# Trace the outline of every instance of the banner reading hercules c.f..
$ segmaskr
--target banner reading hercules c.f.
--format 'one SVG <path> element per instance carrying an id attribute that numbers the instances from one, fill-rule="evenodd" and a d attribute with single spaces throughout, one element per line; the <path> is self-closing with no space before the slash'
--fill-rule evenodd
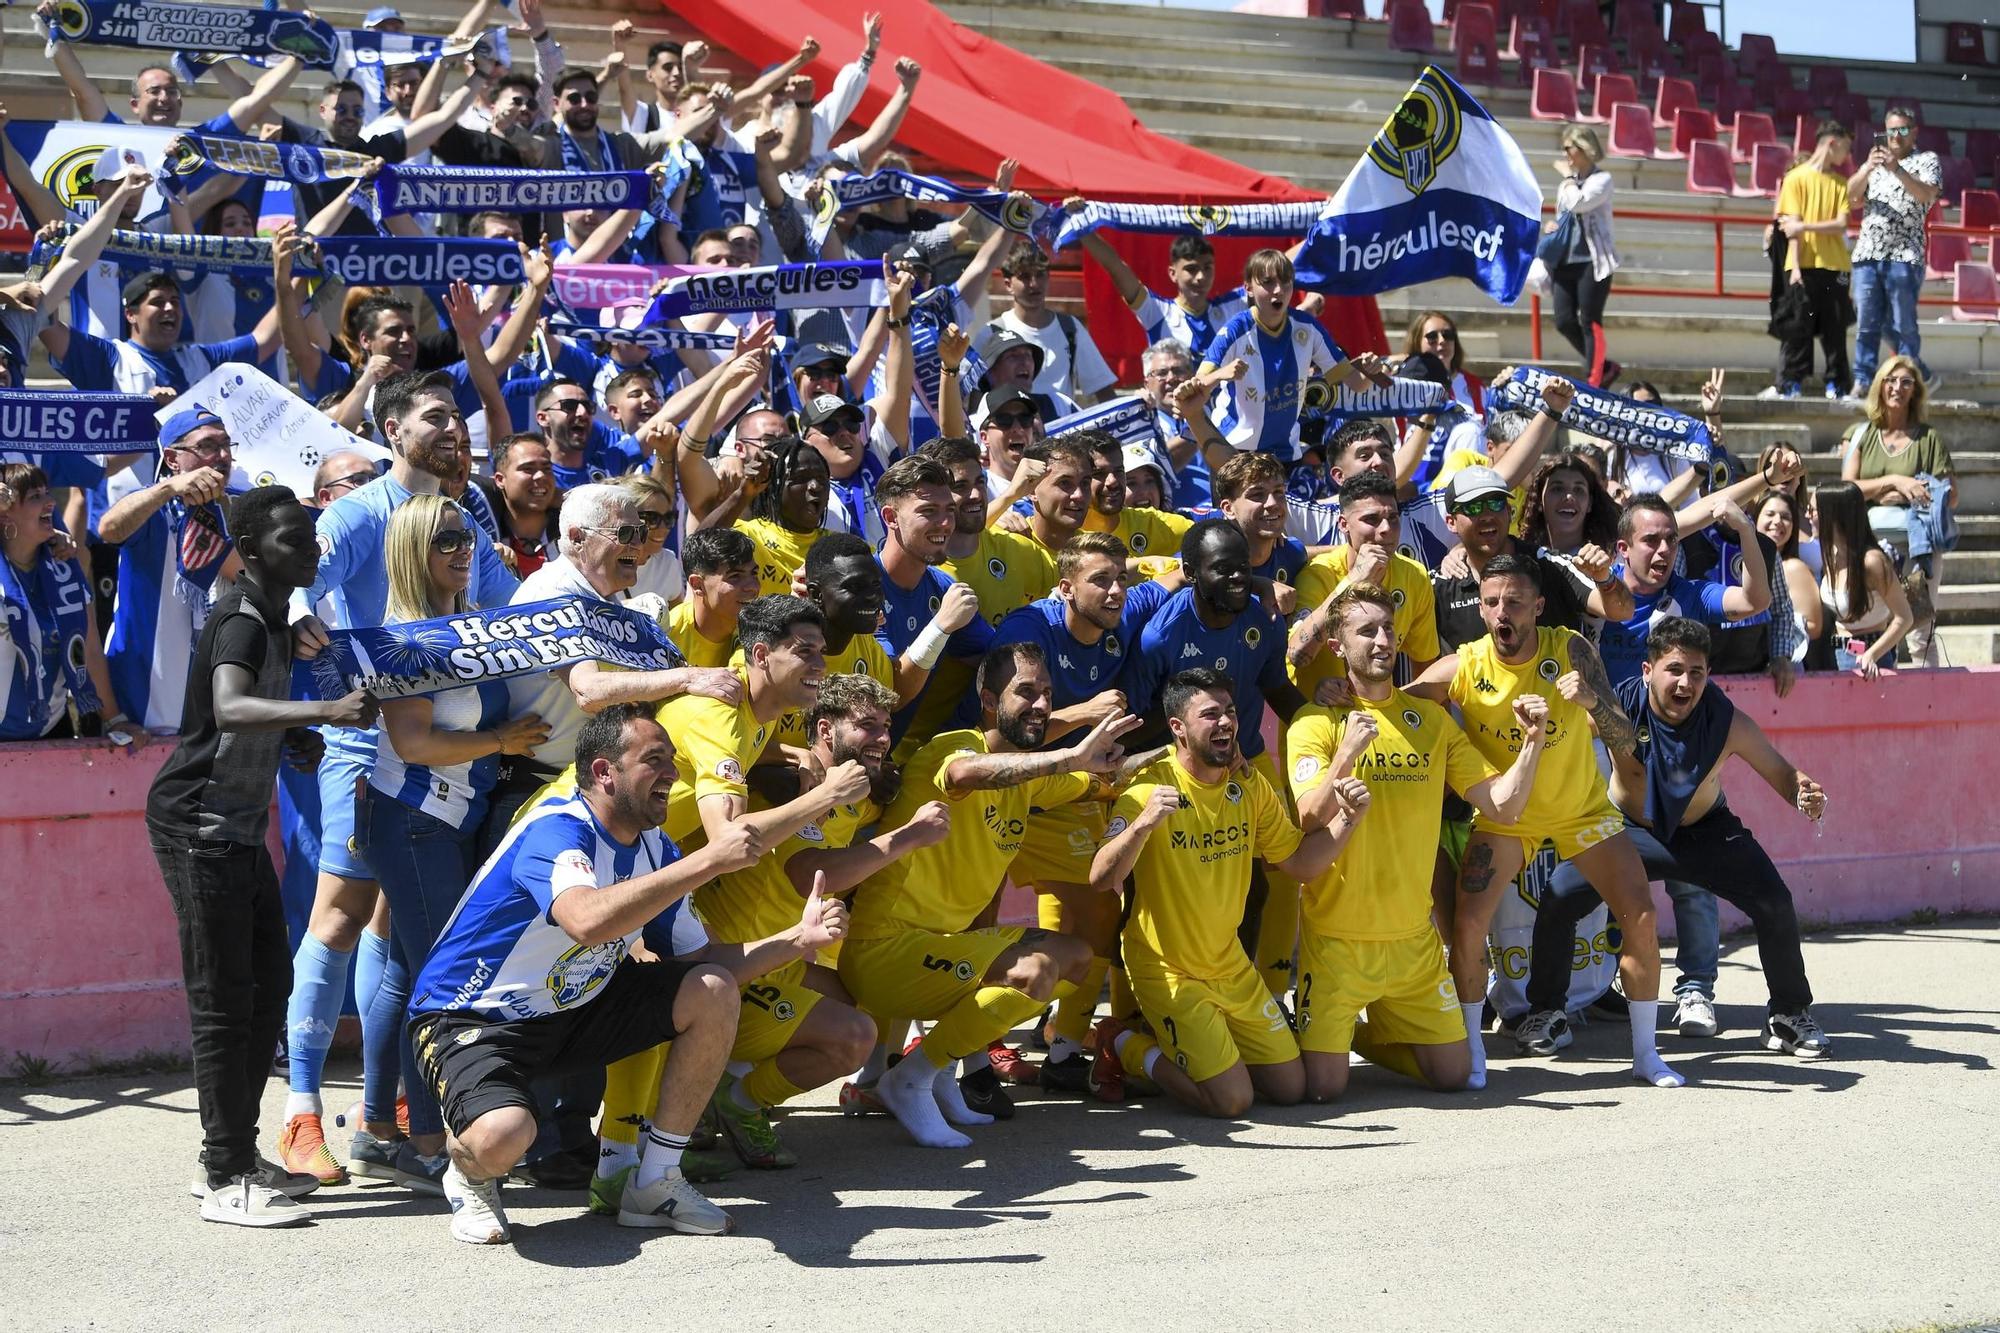
<path id="1" fill-rule="evenodd" d="M 1540 233 L 1542 191 L 1516 142 L 1461 86 L 1433 65 L 1413 84 L 1312 228 L 1296 264 L 1300 288 L 1344 295 L 1369 295 L 1453 276 L 1468 278 L 1504 305 L 1514 303 L 1523 287 Z"/>

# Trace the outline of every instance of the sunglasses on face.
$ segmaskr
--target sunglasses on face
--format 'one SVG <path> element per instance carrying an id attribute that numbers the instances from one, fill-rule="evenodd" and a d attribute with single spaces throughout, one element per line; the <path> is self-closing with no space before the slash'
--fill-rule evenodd
<path id="1" fill-rule="evenodd" d="M 1445 329 L 1427 331 L 1421 336 L 1424 341 L 1436 340 L 1451 341 L 1457 341 L 1457 335 L 1454 330 Z"/>
<path id="2" fill-rule="evenodd" d="M 822 423 L 819 428 L 824 433 L 830 436 L 837 435 L 856 434 L 860 429 L 860 423 L 852 418 L 841 417 Z"/>
<path id="3" fill-rule="evenodd" d="M 376 475 L 373 471 L 364 471 L 347 475 L 330 482 L 326 488 L 330 490 L 349 490 L 358 488 L 374 480 Z"/>
<path id="4" fill-rule="evenodd" d="M 646 527 L 643 523 L 620 524 L 614 527 L 600 527 L 587 530 L 608 536 L 619 545 L 630 546 L 638 546 L 644 542 Z"/>
<path id="5" fill-rule="evenodd" d="M 1451 513 L 1462 516 L 1473 517 L 1489 514 L 1500 514 L 1506 512 L 1510 502 L 1506 497 L 1494 496 L 1472 500 L 1452 506 Z"/>
<path id="6" fill-rule="evenodd" d="M 430 547 L 436 553 L 447 556 L 471 549 L 475 542 L 474 535 L 467 529 L 446 529 L 433 534 L 430 540 Z"/>
<path id="7" fill-rule="evenodd" d="M 601 97 L 597 92 L 577 90 L 565 94 L 563 99 L 566 103 L 574 105 L 597 105 Z"/>
<path id="8" fill-rule="evenodd" d="M 989 418 L 989 424 L 1004 430 L 1031 427 L 1036 418 L 1032 413 L 1002 413 Z"/>
<path id="9" fill-rule="evenodd" d="M 650 531 L 664 530 L 669 527 L 672 520 L 672 515 L 663 512 L 651 511 L 641 511 L 641 518 L 645 527 Z"/>
<path id="10" fill-rule="evenodd" d="M 1894 137 L 1908 137 L 1914 134 L 1913 127 L 1904 127 L 1892 127 L 1885 129 L 1884 135 Z"/>
<path id="11" fill-rule="evenodd" d="M 566 413 L 589 410 L 589 403 L 585 400 L 577 399 L 575 400 L 556 400 L 551 402 L 545 410 L 556 411 Z"/>

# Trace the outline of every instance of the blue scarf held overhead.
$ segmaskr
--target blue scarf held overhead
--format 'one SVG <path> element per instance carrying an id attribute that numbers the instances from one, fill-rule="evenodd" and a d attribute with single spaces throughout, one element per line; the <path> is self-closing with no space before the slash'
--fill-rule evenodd
<path id="1" fill-rule="evenodd" d="M 135 48 L 245 56 L 296 57 L 310 68 L 332 68 L 337 49 L 336 29 L 322 20 L 277 10 L 192 3 L 154 3 L 149 0 L 61 0 L 54 22 L 47 28 L 51 51 L 57 41 Z"/>
<path id="2" fill-rule="evenodd" d="M 25 608 L 37 627 L 35 634 L 14 633 L 15 650 L 25 655 L 27 668 L 37 682 L 47 680 L 48 663 L 43 660 L 44 644 L 53 635 L 61 669 L 79 714 L 100 713 L 103 705 L 87 672 L 88 611 L 91 604 L 88 581 L 78 561 L 58 561 L 46 544 L 36 551 L 34 565 L 24 574 L 9 560 L 0 556 L 0 595 Z"/>

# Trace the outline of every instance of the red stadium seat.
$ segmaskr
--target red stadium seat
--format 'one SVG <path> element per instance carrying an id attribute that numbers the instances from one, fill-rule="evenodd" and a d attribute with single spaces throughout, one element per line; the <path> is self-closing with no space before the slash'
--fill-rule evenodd
<path id="1" fill-rule="evenodd" d="M 2000 279 L 1992 265 L 1960 261 L 1953 269 L 1953 319 L 1969 321 L 2000 321 Z"/>
<path id="2" fill-rule="evenodd" d="M 1539 16 L 1520 16 L 1512 20 L 1508 45 L 1502 52 L 1503 57 L 1534 66 L 1553 65 L 1557 63 L 1555 40 L 1550 20 Z"/>
<path id="3" fill-rule="evenodd" d="M 1815 117 L 1801 117 L 1797 123 L 1792 144 L 1794 156 L 1811 154 L 1817 146 L 1817 127 L 1820 121 Z"/>
<path id="4" fill-rule="evenodd" d="M 1774 125 L 1768 116 L 1748 111 L 1737 113 L 1732 131 L 1731 146 L 1733 159 L 1738 162 L 1752 162 L 1754 148 L 1761 144 L 1777 144 L 1777 137 Z"/>
<path id="5" fill-rule="evenodd" d="M 1776 111 L 1779 98 L 1785 93 L 1793 90 L 1794 84 L 1790 68 L 1783 61 L 1775 60 L 1763 65 L 1750 76 L 1750 83 L 1761 107 Z"/>
<path id="6" fill-rule="evenodd" d="M 1714 103 L 1714 109 L 1719 125 L 1724 128 L 1732 128 L 1738 114 L 1753 111 L 1761 104 L 1751 88 L 1741 83 L 1724 83 Z"/>
<path id="7" fill-rule="evenodd" d="M 1469 2 L 1459 5 L 1451 20 L 1451 42 L 1454 51 L 1461 50 L 1466 43 L 1481 42 L 1497 51 L 1497 29 L 1494 12 L 1490 4 Z"/>
<path id="8" fill-rule="evenodd" d="M 1500 0 L 1497 15 L 1498 23 L 1502 26 L 1510 26 L 1516 18 L 1545 20 L 1552 32 L 1558 14 L 1558 0 Z"/>
<path id="9" fill-rule="evenodd" d="M 1677 75 L 1680 67 L 1672 49 L 1663 37 L 1655 31 L 1632 38 L 1628 44 L 1628 53 L 1634 77 L 1649 87 L 1656 86 L 1660 79 Z"/>
<path id="10" fill-rule="evenodd" d="M 1656 132 L 1650 108 L 1638 103 L 1618 103 L 1611 108 L 1608 154 L 1613 157 L 1647 159 L 1657 156 Z"/>
<path id="11" fill-rule="evenodd" d="M 1391 50 L 1428 54 L 1435 51 L 1435 36 L 1429 11 L 1421 0 L 1390 0 L 1387 16 L 1389 24 L 1388 44 Z"/>
<path id="12" fill-rule="evenodd" d="M 1981 168 L 1990 170 L 2000 155 L 2000 130 L 1976 128 L 1965 131 L 1965 156 Z"/>
<path id="13" fill-rule="evenodd" d="M 1807 88 L 1814 98 L 1816 109 L 1831 107 L 1835 98 L 1847 94 L 1847 84 L 1845 70 L 1837 65 L 1815 64 L 1810 67 Z"/>
<path id="14" fill-rule="evenodd" d="M 1960 225 L 1967 228 L 2000 228 L 2000 194 L 1992 190 L 1966 189 L 1961 197 L 1961 210 Z M 1992 239 L 1986 242 L 1989 263 L 1996 245 Z M 1981 242 L 1977 236 L 1969 239 L 1976 248 Z"/>
<path id="15" fill-rule="evenodd" d="M 1920 125 L 1915 136 L 1918 151 L 1931 152 L 1943 157 L 1952 156 L 1952 144 L 1949 131 L 1940 126 Z"/>
<path id="16" fill-rule="evenodd" d="M 1778 57 L 1774 39 L 1766 34 L 1744 32 L 1739 35 L 1739 68 L 1745 77 L 1753 79 L 1766 64 L 1778 61 Z"/>
<path id="17" fill-rule="evenodd" d="M 1612 107 L 1620 103 L 1637 103 L 1639 99 L 1635 81 L 1629 76 L 1613 73 L 1605 73 L 1598 76 L 1592 98 L 1593 112 L 1581 118 L 1590 123 L 1604 124 L 1610 121 Z"/>
<path id="18" fill-rule="evenodd" d="M 1943 200 L 1948 204 L 1956 206 L 1960 203 L 1965 192 L 1973 186 L 1976 180 L 1976 169 L 1970 160 L 1956 157 L 1947 157 L 1941 160 Z"/>
<path id="19" fill-rule="evenodd" d="M 1992 63 L 1987 57 L 1984 30 L 1981 25 L 1972 23 L 1949 23 L 1946 30 L 1945 59 L 1947 63 L 1977 66 L 1986 66 Z"/>
<path id="20" fill-rule="evenodd" d="M 1775 198 L 1793 155 L 1788 145 L 1774 142 L 1756 144 L 1753 149 L 1749 186 L 1736 189 L 1738 197 L 1754 197 Z"/>
<path id="21" fill-rule="evenodd" d="M 1684 47 L 1692 35 L 1708 32 L 1705 8 L 1700 5 L 1679 0 L 1674 0 L 1670 7 L 1669 40 L 1675 44 Z"/>
<path id="22" fill-rule="evenodd" d="M 1856 134 L 1858 144 L 1867 142 L 1861 136 L 1863 126 L 1873 124 L 1874 117 L 1871 104 L 1865 95 L 1853 93 L 1843 93 L 1836 97 L 1831 106 L 1831 116 L 1846 125 Z"/>
<path id="23" fill-rule="evenodd" d="M 1575 82 L 1567 71 L 1551 68 L 1537 68 L 1534 74 L 1530 113 L 1535 120 L 1573 122 L 1580 118 Z"/>
<path id="24" fill-rule="evenodd" d="M 1728 147 L 1712 139 L 1695 139 L 1688 143 L 1688 168 L 1686 188 L 1691 193 L 1732 196 L 1738 188 Z"/>
<path id="25" fill-rule="evenodd" d="M 1579 91 L 1586 101 L 1593 96 L 1597 79 L 1602 75 L 1620 73 L 1620 67 L 1616 56 L 1610 46 L 1587 42 L 1577 49 L 1576 78 Z"/>
<path id="26" fill-rule="evenodd" d="M 1787 88 L 1780 91 L 1771 108 L 1774 123 L 1782 130 L 1791 122 L 1801 120 L 1812 121 L 1816 119 L 1814 102 L 1810 93 L 1796 88 Z M 1996 155 L 2000 155 L 2000 148 L 1996 148 Z"/>
<path id="27" fill-rule="evenodd" d="M 1713 33 L 1703 29 L 1676 43 L 1682 54 L 1684 64 L 1697 65 L 1704 58 L 1711 57 L 1726 65 L 1727 59 L 1721 39 Z"/>
<path id="28" fill-rule="evenodd" d="M 1673 126 L 1676 113 L 1683 107 L 1695 107 L 1699 105 L 1699 94 L 1691 81 L 1677 78 L 1664 78 L 1660 82 L 1655 101 L 1654 112 L 1656 128 L 1669 129 Z"/>
<path id="29" fill-rule="evenodd" d="M 1677 113 L 1669 147 L 1659 153 L 1662 158 L 1683 158 L 1691 155 L 1691 145 L 1702 140 L 1719 141 L 1719 131 L 1712 113 L 1700 108 L 1683 108 Z"/>
<path id="30" fill-rule="evenodd" d="M 1972 244 L 1969 238 L 1957 235 L 1941 235 L 1933 232 L 1928 235 L 1926 254 L 1926 281 L 1952 277 L 1956 266 L 1971 261 Z"/>
<path id="31" fill-rule="evenodd" d="M 1595 0 L 1567 0 L 1558 10 L 1556 32 L 1567 39 L 1573 53 L 1586 44 L 1610 45 L 1610 33 L 1606 28 Z"/>
<path id="32" fill-rule="evenodd" d="M 1492 85 L 1498 82 L 1501 70 L 1499 55 L 1496 45 L 1490 37 L 1460 39 L 1454 43 L 1456 53 L 1456 77 L 1461 84 L 1474 83 Z"/>

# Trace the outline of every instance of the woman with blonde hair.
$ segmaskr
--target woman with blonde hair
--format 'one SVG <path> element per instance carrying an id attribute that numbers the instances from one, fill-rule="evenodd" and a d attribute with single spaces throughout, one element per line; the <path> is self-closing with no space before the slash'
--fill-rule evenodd
<path id="1" fill-rule="evenodd" d="M 1888 558 L 1869 530 L 1861 490 L 1851 481 L 1821 484 L 1814 492 L 1815 523 L 1819 531 L 1826 569 L 1819 583 L 1820 598 L 1835 625 L 1834 658 L 1840 670 L 1858 669 L 1865 679 L 1876 679 L 1882 660 L 1894 661 L 1895 649 L 1913 625 L 1912 611 Z"/>
<path id="2" fill-rule="evenodd" d="M 368 850 L 389 909 L 394 944 L 364 1024 L 363 1128 L 356 1133 L 349 1156 L 349 1171 L 441 1196 L 446 1128 L 430 1085 L 417 1070 L 403 1022 L 412 984 L 476 868 L 474 848 L 501 755 L 525 754 L 547 737 L 547 726 L 533 713 L 510 721 L 507 683 L 495 679 L 382 702 L 381 737 L 366 803 Z M 389 591 L 385 625 L 409 624 L 465 611 L 475 538 L 460 507 L 439 495 L 416 495 L 392 515 L 383 541 Z M 396 1143 L 396 1088 L 400 1072 L 408 1102 L 409 1139 Z"/>
<path id="3" fill-rule="evenodd" d="M 1587 381 L 1600 388 L 1609 387 L 1619 376 L 1622 366 L 1606 357 L 1602 319 L 1613 273 L 1619 265 L 1612 232 L 1614 182 L 1601 167 L 1603 149 L 1595 131 L 1583 126 L 1569 126 L 1562 135 L 1563 157 L 1554 164 L 1562 179 L 1557 192 L 1558 218 L 1544 225 L 1544 232 L 1553 236 L 1568 221 L 1570 238 L 1560 253 L 1542 256 L 1550 278 L 1557 329 L 1581 357 Z"/>
<path id="4" fill-rule="evenodd" d="M 1440 311 L 1428 310 L 1418 314 L 1409 327 L 1403 352 L 1405 358 L 1427 352 L 1439 359 L 1451 374 L 1450 389 L 1453 399 L 1468 409 L 1471 415 L 1483 421 L 1485 381 L 1463 369 L 1464 352 L 1457 326 L 1450 316 Z"/>
<path id="5" fill-rule="evenodd" d="M 1938 484 L 1955 482 L 1952 455 L 1937 431 L 1925 421 L 1927 392 L 1916 360 L 1899 354 L 1883 362 L 1868 388 L 1865 403 L 1866 420 L 1851 427 L 1843 438 L 1842 480 L 1854 483 L 1867 507 L 1867 522 L 1875 537 L 1891 546 L 1903 561 L 1903 585 L 1916 620 L 1910 636 L 1910 656 L 1925 665 L 1937 665 L 1934 602 L 1943 571 L 1942 551 L 1920 539 L 1924 554 L 1911 554 L 1912 530 L 1939 517 L 1930 514 Z M 1956 510 L 1959 497 L 1954 483 L 1942 499 L 1946 514 Z"/>
<path id="6" fill-rule="evenodd" d="M 632 473 L 614 482 L 632 497 L 647 532 L 640 551 L 640 564 L 636 581 L 628 597 L 655 593 L 667 607 L 678 603 L 684 594 L 686 585 L 682 564 L 677 552 L 679 515 L 677 500 L 673 490 L 662 477 L 651 473 Z"/>

